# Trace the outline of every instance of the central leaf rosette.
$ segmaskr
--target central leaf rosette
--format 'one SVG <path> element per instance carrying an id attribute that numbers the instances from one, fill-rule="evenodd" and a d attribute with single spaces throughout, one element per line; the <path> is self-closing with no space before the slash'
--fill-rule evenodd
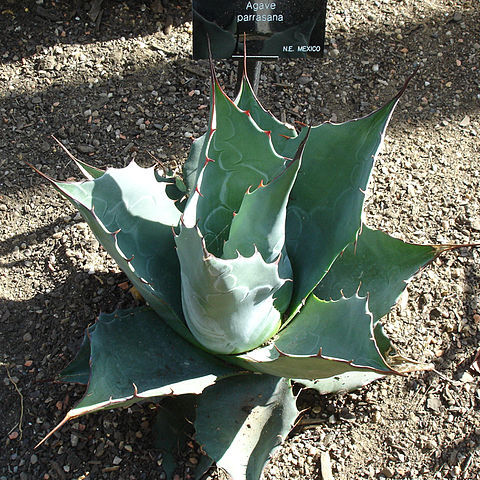
<path id="1" fill-rule="evenodd" d="M 216 83 L 209 136 L 204 137 L 199 157 L 204 162 L 196 179 L 195 188 L 187 203 L 176 242 L 181 269 L 182 305 L 187 324 L 194 337 L 206 348 L 216 353 L 229 354 L 246 352 L 261 345 L 277 333 L 281 325 L 281 318 L 291 301 L 293 276 L 292 269 L 285 245 L 285 227 L 288 200 L 301 163 L 301 154 L 305 142 L 301 143 L 292 159 L 277 155 L 269 132 L 259 128 L 247 110 L 242 110 L 227 98 Z"/>

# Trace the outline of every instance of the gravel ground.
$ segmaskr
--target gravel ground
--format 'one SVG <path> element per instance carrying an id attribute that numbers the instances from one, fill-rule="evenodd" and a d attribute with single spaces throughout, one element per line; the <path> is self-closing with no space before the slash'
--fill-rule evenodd
<path id="1" fill-rule="evenodd" d="M 73 357 L 85 328 L 99 312 L 129 305 L 134 301 L 121 287 L 125 278 L 99 246 L 79 217 L 24 162 L 30 162 L 51 176 L 65 180 L 76 175 L 70 161 L 50 137 L 55 134 L 77 157 L 101 167 L 126 165 L 132 158 L 144 166 L 159 160 L 177 168 L 184 160 L 192 140 L 206 129 L 208 94 L 206 63 L 191 60 L 191 15 L 188 1 L 171 1 L 164 8 L 160 2 L 104 1 L 104 10 L 94 23 L 88 15 L 89 6 L 81 1 L 0 1 L 0 357 L 0 479 L 164 479 L 161 454 L 152 448 L 151 428 L 156 405 L 135 406 L 126 411 L 104 412 L 81 418 L 64 427 L 39 449 L 32 449 L 82 395 L 82 387 L 53 383 L 54 375 Z M 480 5 L 478 0 L 355 0 L 329 0 L 327 50 L 323 60 L 280 61 L 264 65 L 259 95 L 267 107 L 290 122 L 341 121 L 366 114 L 390 98 L 416 66 L 420 68 L 394 114 L 374 175 L 366 210 L 367 223 L 408 241 L 467 244 L 480 241 L 480 73 Z M 480 388 L 478 374 L 472 369 L 480 338 L 479 252 L 469 247 L 446 254 L 417 276 L 386 321 L 388 331 L 405 355 L 434 364 L 437 371 L 384 380 L 354 393 L 322 397 L 306 392 L 299 401 L 307 408 L 299 424 L 265 472 L 266 479 L 320 479 L 329 480 L 329 463 L 335 480 L 382 478 L 409 479 L 480 479 Z M 182 450 L 176 479 L 191 478 L 201 452 L 192 441 Z M 229 62 L 216 63 L 222 83 L 231 94 L 235 83 L 235 67 Z M 221 472 L 211 471 L 208 478 L 222 478 Z"/>

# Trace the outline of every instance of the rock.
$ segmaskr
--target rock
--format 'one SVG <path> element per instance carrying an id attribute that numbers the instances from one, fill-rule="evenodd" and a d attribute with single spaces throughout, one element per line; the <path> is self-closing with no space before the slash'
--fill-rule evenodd
<path id="1" fill-rule="evenodd" d="M 381 412 L 378 410 L 376 410 L 373 415 L 371 420 L 372 420 L 373 423 L 380 423 L 381 421 Z"/>
<path id="2" fill-rule="evenodd" d="M 151 8 L 153 12 L 159 14 L 164 12 L 164 8 L 162 3 L 161 0 L 153 0 L 152 5 L 151 3 Z"/>
<path id="3" fill-rule="evenodd" d="M 380 474 L 387 478 L 391 478 L 393 477 L 395 473 L 392 468 L 391 468 L 387 466 L 383 468 L 382 469 L 380 473 Z"/>
<path id="4" fill-rule="evenodd" d="M 36 454 L 32 454 L 30 458 L 30 463 L 33 465 L 37 463 L 38 461 L 38 456 Z"/>
<path id="5" fill-rule="evenodd" d="M 115 456 L 112 463 L 115 465 L 119 465 L 122 461 L 122 460 L 119 456 Z"/>
<path id="6" fill-rule="evenodd" d="M 480 231 L 480 218 L 476 218 L 474 219 L 470 219 L 470 225 L 473 230 Z"/>
<path id="7" fill-rule="evenodd" d="M 298 79 L 298 83 L 302 85 L 305 85 L 311 82 L 312 81 L 312 77 L 307 76 L 303 75 Z"/>
<path id="8" fill-rule="evenodd" d="M 32 336 L 31 333 L 27 332 L 28 333 L 25 333 L 23 337 L 23 341 L 28 342 L 32 340 Z"/>
<path id="9" fill-rule="evenodd" d="M 103 455 L 105 451 L 105 445 L 104 443 L 100 443 L 96 449 L 95 452 L 95 456 L 99 458 L 99 457 L 103 456 Z"/>
<path id="10" fill-rule="evenodd" d="M 431 395 L 433 396 L 428 397 L 427 402 L 427 407 L 432 410 L 436 412 L 438 412 L 439 411 L 441 406 L 442 406 L 441 400 L 436 396 Z"/>
<path id="11" fill-rule="evenodd" d="M 325 480 L 334 480 L 331 463 L 330 456 L 328 452 L 322 452 L 321 455 L 320 459 L 321 463 L 321 469 L 322 479 Z"/>
<path id="12" fill-rule="evenodd" d="M 469 115 L 466 115 L 461 121 L 459 124 L 462 127 L 468 127 L 470 124 L 470 119 Z"/>
<path id="13" fill-rule="evenodd" d="M 437 448 L 437 444 L 434 439 L 427 438 L 424 442 L 424 447 L 427 449 L 432 450 L 436 448 Z"/>
<path id="14" fill-rule="evenodd" d="M 73 448 L 77 446 L 79 441 L 79 437 L 76 435 L 72 433 L 70 437 L 70 442 Z"/>
<path id="15" fill-rule="evenodd" d="M 460 378 L 460 381 L 464 383 L 470 383 L 474 381 L 474 377 L 468 372 L 466 372 L 468 371 L 464 372 Z"/>
<path id="16" fill-rule="evenodd" d="M 90 145 L 81 144 L 77 146 L 77 150 L 82 153 L 87 154 L 92 153 L 96 150 L 95 149 L 94 147 Z"/>
<path id="17" fill-rule="evenodd" d="M 457 11 L 456 11 L 453 16 L 453 21 L 456 22 L 460 22 L 462 20 L 462 16 L 461 12 Z"/>

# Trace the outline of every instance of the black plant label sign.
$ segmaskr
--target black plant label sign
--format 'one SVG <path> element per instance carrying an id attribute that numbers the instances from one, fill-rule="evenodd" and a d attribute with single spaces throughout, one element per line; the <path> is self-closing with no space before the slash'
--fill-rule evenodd
<path id="1" fill-rule="evenodd" d="M 226 59 L 239 56 L 243 58 L 245 36 L 247 56 L 267 59 L 280 57 L 299 58 L 310 56 L 321 56 L 324 48 L 327 0 L 281 0 L 261 2 L 254 2 L 247 0 L 193 0 L 193 55 L 195 59 L 209 58 L 208 42 L 210 45 L 212 57 Z"/>

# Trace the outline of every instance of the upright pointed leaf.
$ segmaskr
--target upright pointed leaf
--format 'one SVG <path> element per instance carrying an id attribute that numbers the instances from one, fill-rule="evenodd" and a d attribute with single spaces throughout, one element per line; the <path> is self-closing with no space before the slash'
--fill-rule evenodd
<path id="1" fill-rule="evenodd" d="M 183 167 L 183 178 L 186 185 L 188 193 L 192 194 L 197 184 L 198 178 L 206 159 L 206 153 L 210 135 L 208 132 L 193 141 L 191 146 L 188 157 Z"/>
<path id="2" fill-rule="evenodd" d="M 384 132 L 392 112 L 398 100 L 398 96 L 382 108 L 364 118 L 340 124 L 326 123 L 311 129 L 309 139 L 305 147 L 302 164 L 294 187 L 292 191 L 287 214 L 287 248 L 291 260 L 295 278 L 293 298 L 291 307 L 293 313 L 323 277 L 339 253 L 350 243 L 354 241 L 361 224 L 361 216 L 364 200 L 364 192 L 367 186 L 374 160 L 382 141 Z M 306 133 L 304 129 L 297 138 L 290 140 L 290 153 Z"/>
<path id="3" fill-rule="evenodd" d="M 232 220 L 228 241 L 224 244 L 223 259 L 235 258 L 239 253 L 244 256 L 252 256 L 256 248 L 268 264 L 279 259 L 279 277 L 288 280 L 275 296 L 275 307 L 282 313 L 287 309 L 291 299 L 292 289 L 292 270 L 285 244 L 285 227 L 287 203 L 301 162 L 301 157 L 306 139 L 296 152 L 294 160 L 290 162 L 282 173 L 266 185 L 261 184 L 255 191 L 246 193 L 239 211 Z"/>
<path id="4" fill-rule="evenodd" d="M 105 170 L 99 169 L 80 160 L 73 156 L 73 154 L 66 148 L 64 144 L 54 137 L 53 138 L 64 151 L 76 165 L 85 177 L 86 179 L 91 180 L 101 177 L 105 172 Z"/>
<path id="5" fill-rule="evenodd" d="M 348 246 L 342 254 L 336 260 L 327 274 L 322 280 L 315 290 L 316 296 L 324 300 L 341 298 L 342 292 L 347 297 L 353 295 L 358 289 L 361 296 L 369 295 L 369 308 L 376 320 L 388 313 L 406 286 L 408 280 L 422 267 L 433 260 L 443 249 L 437 246 L 408 244 L 398 239 L 393 238 L 383 232 L 363 226 L 362 231 L 356 242 Z"/>
<path id="6" fill-rule="evenodd" d="M 210 108 L 207 132 L 200 137 L 194 140 L 187 158 L 183 167 L 183 179 L 187 188 L 188 194 L 190 195 L 194 192 L 198 182 L 198 179 L 207 158 L 207 151 L 215 120 L 214 105 L 214 85 L 215 77 L 213 69 L 211 64 L 211 74 L 210 95 L 209 104 Z"/>
<path id="7" fill-rule="evenodd" d="M 253 192 L 247 191 L 243 199 L 240 209 L 233 219 L 228 239 L 223 248 L 223 258 L 235 258 L 238 252 L 245 256 L 253 255 L 255 248 L 260 252 L 267 263 L 271 263 L 277 259 L 284 246 L 285 238 L 286 209 L 290 193 L 296 179 L 298 170 L 301 164 L 301 155 L 303 150 L 304 142 L 295 156 L 295 160 L 291 161 L 282 173 L 265 185 L 261 184 Z"/>
<path id="8" fill-rule="evenodd" d="M 252 349 L 266 341 L 277 332 L 280 325 L 280 312 L 274 307 L 274 295 L 285 282 L 278 276 L 278 263 L 267 264 L 257 250 L 251 257 L 240 256 L 234 259 L 220 259 L 207 252 L 197 228 L 189 228 L 182 226 L 180 233 L 175 239 L 181 267 L 183 311 L 189 328 L 194 337 L 206 348 L 214 352 L 227 354 L 243 352 Z"/>
<path id="9" fill-rule="evenodd" d="M 223 248 L 224 241 L 228 239 L 229 228 L 234 215 L 239 209 L 245 193 L 249 187 L 254 187 L 262 183 L 267 183 L 284 169 L 285 159 L 274 152 L 269 133 L 259 128 L 248 113 L 241 110 L 226 96 L 216 82 L 214 88 L 214 119 L 208 145 L 206 163 L 199 177 L 195 193 L 191 196 L 185 211 L 185 223 L 191 228 L 198 220 L 198 225 L 205 239 L 207 250 L 220 258 Z"/>
<path id="10" fill-rule="evenodd" d="M 93 166 L 81 161 L 77 159 L 74 159 L 75 162 L 77 166 L 81 171 L 87 179 L 92 180 L 101 177 L 105 172 L 105 170 L 99 169 Z"/>
<path id="11" fill-rule="evenodd" d="M 261 375 L 248 374 L 230 379 L 225 379 L 206 389 L 198 399 L 197 418 L 195 422 L 196 440 L 219 467 L 227 471 L 233 480 L 259 480 L 265 465 L 274 451 L 282 442 L 292 428 L 298 413 L 290 383 L 287 379 Z"/>
<path id="12" fill-rule="evenodd" d="M 274 148 L 277 153 L 281 153 L 285 150 L 288 139 L 297 136 L 297 132 L 293 126 L 281 122 L 274 117 L 270 112 L 266 111 L 260 103 L 253 90 L 249 81 L 244 72 L 240 91 L 235 101 L 236 104 L 241 110 L 248 111 L 255 122 L 260 128 L 267 131 L 271 131 L 271 138 Z"/>

